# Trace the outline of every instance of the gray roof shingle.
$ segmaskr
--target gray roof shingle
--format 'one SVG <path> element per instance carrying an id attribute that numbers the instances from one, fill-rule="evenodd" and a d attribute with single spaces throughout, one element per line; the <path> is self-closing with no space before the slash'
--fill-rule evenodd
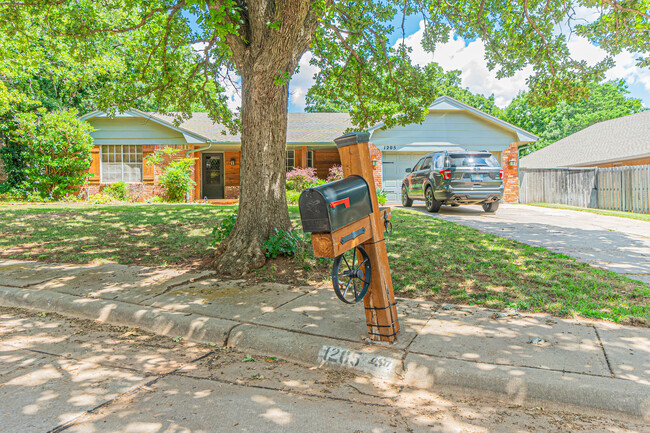
<path id="1" fill-rule="evenodd" d="M 581 166 L 588 166 L 611 161 L 631 159 L 650 155 L 650 110 L 639 113 L 601 122 L 586 128 L 520 159 L 520 168 L 547 168 Z"/>
<path id="2" fill-rule="evenodd" d="M 288 113 L 287 143 L 333 143 L 334 139 L 342 135 L 346 129 L 353 126 L 348 113 Z M 207 113 L 195 112 L 190 119 L 183 121 L 179 126 L 184 129 L 202 136 L 216 143 L 240 143 L 240 134 L 233 135 L 228 132 L 221 134 L 225 129 L 222 125 L 216 124 L 209 118 Z M 173 113 L 169 115 L 163 115 L 156 113 L 147 113 L 169 123 L 174 123 Z"/>

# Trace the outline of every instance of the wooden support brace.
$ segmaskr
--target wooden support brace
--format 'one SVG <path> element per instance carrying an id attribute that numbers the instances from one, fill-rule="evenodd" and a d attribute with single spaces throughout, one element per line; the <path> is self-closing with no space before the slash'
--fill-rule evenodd
<path id="1" fill-rule="evenodd" d="M 369 133 L 350 133 L 335 139 L 339 152 L 344 175 L 349 176 L 354 174 L 362 176 L 368 184 L 373 207 L 373 213 L 370 217 L 372 232 L 372 237 L 362 244 L 370 259 L 372 270 L 372 275 L 370 289 L 364 300 L 365 312 L 369 338 L 375 341 L 394 342 L 400 330 L 387 253 L 384 236 L 384 225 L 383 214 L 379 209 L 373 173 L 373 168 L 368 146 Z"/>

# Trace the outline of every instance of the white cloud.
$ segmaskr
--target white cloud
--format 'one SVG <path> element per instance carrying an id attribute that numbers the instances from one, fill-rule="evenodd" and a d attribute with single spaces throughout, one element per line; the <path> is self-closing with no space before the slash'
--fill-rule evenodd
<path id="1" fill-rule="evenodd" d="M 614 57 L 615 66 L 606 72 L 606 80 L 623 79 L 630 85 L 637 84 L 643 86 L 646 91 L 650 93 L 650 69 L 636 66 L 636 55 L 626 50 Z M 589 65 L 593 65 L 605 58 L 607 54 L 604 50 L 590 43 L 586 38 L 574 35 L 572 35 L 567 44 L 573 58 L 577 60 L 585 60 Z"/>
<path id="2" fill-rule="evenodd" d="M 451 33 L 449 42 L 437 45 L 434 55 L 422 49 L 423 23 L 420 23 L 419 30 L 405 39 L 406 44 L 412 48 L 411 57 L 414 63 L 422 66 L 435 61 L 446 70 L 461 70 L 461 85 L 468 88 L 473 92 L 488 96 L 494 93 L 496 105 L 504 108 L 519 92 L 527 90 L 526 79 L 533 73 L 533 69 L 529 66 L 518 72 L 512 77 L 497 80 L 495 71 L 488 70 L 485 59 L 485 45 L 480 39 L 469 42 Z M 645 90 L 645 93 L 629 95 L 650 101 L 650 68 L 637 68 L 634 54 L 625 51 L 614 58 L 616 66 L 606 73 L 606 80 L 623 78 L 630 86 L 637 85 Z M 290 101 L 294 109 L 303 110 L 305 106 L 305 94 L 314 82 L 313 76 L 319 69 L 309 64 L 312 54 L 307 52 L 300 61 L 300 72 L 294 75 L 290 83 Z M 568 46 L 572 56 L 578 60 L 584 60 L 592 65 L 606 57 L 605 51 L 591 43 L 586 39 L 573 34 L 568 41 Z M 593 20 L 596 12 L 592 9 L 577 8 L 576 22 L 589 22 Z"/>
<path id="3" fill-rule="evenodd" d="M 470 89 L 470 91 L 488 96 L 494 93 L 496 104 L 501 107 L 506 106 L 518 93 L 527 89 L 526 79 L 532 72 L 532 68 L 528 67 L 509 78 L 497 79 L 495 71 L 490 71 L 487 67 L 485 59 L 485 47 L 483 42 L 479 39 L 467 43 L 463 38 L 455 36 L 452 30 L 448 43 L 437 44 L 435 52 L 431 54 L 423 49 L 421 43 L 424 30 L 422 21 L 419 30 L 415 33 L 407 37 L 405 41 L 406 45 L 412 48 L 411 57 L 414 63 L 422 66 L 435 61 L 445 70 L 461 70 L 461 85 Z"/>
<path id="4" fill-rule="evenodd" d="M 297 108 L 303 111 L 306 105 L 305 97 L 308 90 L 315 82 L 314 75 L 319 71 L 318 67 L 314 66 L 309 63 L 312 58 L 312 52 L 306 52 L 299 61 L 299 72 L 292 77 L 289 88 L 289 95 L 291 103 Z"/>

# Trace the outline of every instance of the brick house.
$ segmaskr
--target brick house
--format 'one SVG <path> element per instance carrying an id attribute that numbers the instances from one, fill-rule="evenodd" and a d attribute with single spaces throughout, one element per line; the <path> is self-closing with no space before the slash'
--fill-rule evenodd
<path id="1" fill-rule="evenodd" d="M 643 165 L 650 165 L 650 110 L 600 122 L 555 142 L 522 158 L 521 168 L 534 169 L 593 167 L 605 168 L 609 167 Z"/>
<path id="2" fill-rule="evenodd" d="M 121 180 L 129 183 L 133 197 L 142 199 L 161 192 L 158 186 L 158 170 L 145 164 L 147 157 L 159 147 L 174 146 L 179 149 L 177 157 L 194 157 L 196 161 L 192 170 L 196 186 L 189 196 L 190 202 L 199 199 L 233 199 L 239 197 L 240 136 L 228 134 L 220 125 L 215 125 L 206 113 L 196 113 L 178 126 L 174 125 L 172 117 L 131 109 L 112 117 L 100 111 L 81 116 L 96 129 L 91 133 L 95 143 L 89 181 L 85 188 L 88 194 L 96 193 L 105 185 Z M 387 192 L 388 202 L 399 202 L 399 191 L 406 167 L 412 167 L 422 155 L 435 150 L 446 149 L 489 150 L 502 162 L 507 202 L 516 202 L 518 198 L 518 146 L 523 143 L 535 141 L 538 137 L 444 95 L 433 102 L 423 123 L 385 129 L 380 124 L 370 129 L 371 137 L 370 152 L 373 162 L 376 184 Z M 319 178 L 326 178 L 331 167 L 340 164 L 338 152 L 333 140 L 352 126 L 347 113 L 289 113 L 287 135 L 287 167 L 314 167 Z"/>

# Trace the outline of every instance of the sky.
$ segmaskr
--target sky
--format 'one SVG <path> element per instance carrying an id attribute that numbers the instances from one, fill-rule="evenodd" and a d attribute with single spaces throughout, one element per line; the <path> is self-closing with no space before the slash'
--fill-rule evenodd
<path id="1" fill-rule="evenodd" d="M 406 44 L 413 49 L 411 56 L 414 63 L 422 66 L 434 61 L 446 70 L 461 70 L 461 85 L 470 89 L 470 91 L 488 96 L 494 93 L 496 105 L 504 108 L 519 92 L 527 90 L 526 79 L 533 71 L 529 68 L 524 69 L 510 78 L 497 79 L 494 71 L 489 71 L 484 56 L 484 44 L 480 39 L 472 40 L 465 40 L 451 33 L 448 43 L 438 45 L 433 55 L 424 51 L 421 45 L 423 29 L 421 21 L 416 17 L 409 17 L 405 24 Z M 650 69 L 635 67 L 635 56 L 627 51 L 615 56 L 616 66 L 605 75 L 607 80 L 622 78 L 628 83 L 629 96 L 641 99 L 646 107 L 650 107 Z M 311 53 L 306 53 L 300 61 L 300 70 L 290 81 L 289 112 L 304 112 L 306 92 L 314 82 L 313 77 L 318 70 L 309 64 Z M 568 45 L 573 58 L 593 64 L 605 57 L 604 51 L 583 38 L 573 35 L 569 39 Z M 399 33 L 393 34 L 390 42 L 395 45 L 402 37 L 400 17 Z M 584 11 L 585 16 L 589 15 L 589 11 Z"/>

